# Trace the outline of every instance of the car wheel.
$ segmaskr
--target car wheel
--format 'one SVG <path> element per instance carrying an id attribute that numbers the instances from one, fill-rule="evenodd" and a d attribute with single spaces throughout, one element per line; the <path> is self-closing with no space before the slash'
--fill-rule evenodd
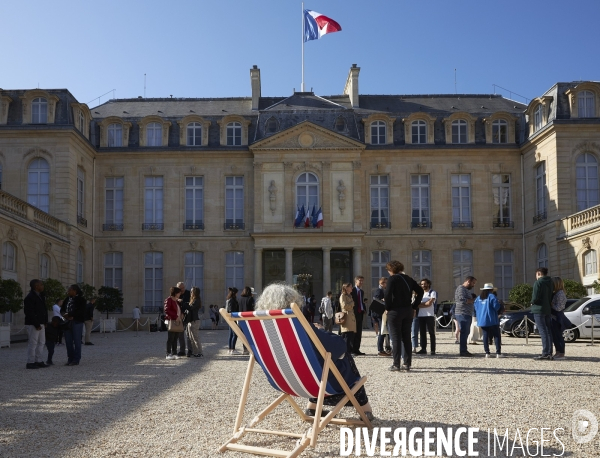
<path id="1" fill-rule="evenodd" d="M 565 330 L 563 333 L 564 341 L 569 343 L 574 342 L 580 337 L 578 329 L 568 329 L 570 330 Z"/>
<path id="2" fill-rule="evenodd" d="M 526 336 L 525 323 L 524 325 L 523 321 L 519 321 L 512 324 L 511 328 L 511 332 L 514 337 L 523 338 L 527 337 Z M 531 335 L 533 330 L 530 324 L 529 326 L 529 335 Z"/>

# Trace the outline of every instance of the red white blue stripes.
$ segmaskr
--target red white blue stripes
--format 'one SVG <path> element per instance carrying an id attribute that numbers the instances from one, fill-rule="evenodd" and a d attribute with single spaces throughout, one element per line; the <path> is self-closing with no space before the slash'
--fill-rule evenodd
<path id="1" fill-rule="evenodd" d="M 329 33 L 337 32 L 342 30 L 341 26 L 337 22 L 330 18 L 317 12 L 310 10 L 304 10 L 304 42 L 319 39 L 323 36 Z"/>

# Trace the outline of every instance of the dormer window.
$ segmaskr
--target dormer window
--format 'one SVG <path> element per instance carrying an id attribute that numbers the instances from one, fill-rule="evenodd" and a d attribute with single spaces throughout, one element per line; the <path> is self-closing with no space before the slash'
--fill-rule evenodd
<path id="1" fill-rule="evenodd" d="M 536 131 L 542 128 L 543 122 L 543 105 L 541 104 L 535 109 L 534 116 L 534 130 Z"/>
<path id="2" fill-rule="evenodd" d="M 422 120 L 417 120 L 412 123 L 412 144 L 423 144 L 427 143 L 427 124 Z"/>
<path id="3" fill-rule="evenodd" d="M 113 123 L 108 126 L 108 147 L 122 147 L 122 125 L 118 123 Z"/>
<path id="4" fill-rule="evenodd" d="M 385 122 L 381 121 L 376 121 L 371 124 L 371 144 L 375 145 L 382 144 L 386 144 L 386 126 Z"/>
<path id="5" fill-rule="evenodd" d="M 227 146 L 241 146 L 242 128 L 241 123 L 237 122 L 232 122 L 227 124 Z"/>
<path id="6" fill-rule="evenodd" d="M 464 120 L 456 120 L 452 122 L 452 144 L 467 144 L 467 122 Z"/>
<path id="7" fill-rule="evenodd" d="M 47 113 L 48 105 L 46 99 L 42 97 L 37 97 L 32 102 L 32 124 L 43 124 L 47 123 Z"/>
<path id="8" fill-rule="evenodd" d="M 192 122 L 187 125 L 187 146 L 202 146 L 202 125 L 197 122 Z"/>
<path id="9" fill-rule="evenodd" d="M 80 110 L 78 115 L 79 127 L 80 132 L 84 133 L 85 122 L 85 118 L 83 112 Z"/>
<path id="10" fill-rule="evenodd" d="M 492 125 L 492 143 L 497 144 L 503 144 L 508 143 L 508 125 L 507 121 L 503 120 L 495 120 Z"/>
<path id="11" fill-rule="evenodd" d="M 277 132 L 278 128 L 277 120 L 275 118 L 271 117 L 267 122 L 266 126 L 266 130 L 269 134 Z"/>
<path id="12" fill-rule="evenodd" d="M 577 94 L 578 112 L 578 118 L 588 118 L 595 117 L 595 99 L 594 94 L 590 91 L 582 91 Z"/>
<path id="13" fill-rule="evenodd" d="M 162 140 L 162 126 L 156 122 L 152 122 L 147 125 L 147 139 L 146 146 L 161 146 Z"/>
<path id="14" fill-rule="evenodd" d="M 335 130 L 339 132 L 344 132 L 346 129 L 346 122 L 344 118 L 340 116 L 336 119 L 335 126 Z"/>

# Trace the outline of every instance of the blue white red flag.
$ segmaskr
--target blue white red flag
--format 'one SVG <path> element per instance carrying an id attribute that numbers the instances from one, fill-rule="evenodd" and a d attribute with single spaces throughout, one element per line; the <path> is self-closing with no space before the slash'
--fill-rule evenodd
<path id="1" fill-rule="evenodd" d="M 311 224 L 311 214 L 310 209 L 307 205 L 307 210 L 305 215 L 304 226 L 305 228 L 309 228 Z"/>
<path id="2" fill-rule="evenodd" d="M 303 205 L 301 209 L 297 207 L 297 211 L 296 216 L 294 222 L 294 227 L 298 227 L 299 226 L 304 222 L 305 216 L 305 212 L 304 207 Z"/>
<path id="3" fill-rule="evenodd" d="M 304 10 L 304 42 L 319 39 L 326 34 L 341 31 L 342 29 L 339 23 L 328 17 L 317 12 L 309 10 Z"/>
<path id="4" fill-rule="evenodd" d="M 320 207 L 317 213 L 315 228 L 323 227 L 323 215 L 321 207 Z"/>

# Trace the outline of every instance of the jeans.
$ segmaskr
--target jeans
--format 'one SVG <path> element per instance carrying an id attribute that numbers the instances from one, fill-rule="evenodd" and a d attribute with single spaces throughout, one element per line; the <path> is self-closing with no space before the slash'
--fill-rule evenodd
<path id="1" fill-rule="evenodd" d="M 392 345 L 393 355 L 393 366 L 400 367 L 401 348 L 403 343 L 405 352 L 404 357 L 404 365 L 410 368 L 412 361 L 411 332 L 411 328 L 413 321 L 413 316 L 414 312 L 412 308 L 406 308 L 404 309 L 388 311 L 387 318 Z"/>
<path id="2" fill-rule="evenodd" d="M 28 364 L 40 362 L 43 362 L 42 351 L 43 353 L 43 347 L 46 341 L 45 338 L 45 326 L 43 323 L 38 331 L 33 325 L 26 325 L 28 335 L 27 358 L 27 362 Z"/>
<path id="3" fill-rule="evenodd" d="M 178 332 L 168 331 L 167 338 L 167 342 L 166 351 L 167 355 L 176 355 L 177 353 L 177 341 L 179 337 L 179 334 L 184 334 L 180 332 Z"/>
<path id="4" fill-rule="evenodd" d="M 472 322 L 472 316 L 466 315 L 456 315 L 455 318 L 459 324 L 460 330 L 460 342 L 459 349 L 460 353 L 468 353 L 467 345 L 467 341 L 469 334 L 470 327 Z"/>
<path id="5" fill-rule="evenodd" d="M 431 316 L 427 316 L 423 317 L 418 317 L 418 319 L 420 330 L 420 335 L 421 349 L 425 350 L 427 346 L 427 331 L 430 337 L 431 343 L 431 353 L 435 353 L 436 349 L 435 319 L 435 317 Z"/>
<path id="6" fill-rule="evenodd" d="M 534 314 L 534 320 L 539 332 L 541 338 L 542 344 L 542 356 L 547 356 L 552 355 L 552 331 L 551 333 L 552 322 L 551 315 Z"/>
<path id="7" fill-rule="evenodd" d="M 341 337 L 343 338 L 346 343 L 347 351 L 348 354 L 352 355 L 354 352 L 353 346 L 354 346 L 355 337 L 355 333 L 353 332 L 343 332 L 345 333 L 341 333 Z"/>
<path id="8" fill-rule="evenodd" d="M 52 362 L 52 360 L 54 353 L 56 342 L 52 341 L 46 341 L 46 346 L 48 350 L 47 362 L 53 363 Z"/>
<path id="9" fill-rule="evenodd" d="M 237 342 L 237 336 L 234 331 L 230 328 L 229 330 L 228 345 L 229 350 L 234 350 Z"/>
<path id="10" fill-rule="evenodd" d="M 563 333 L 565 329 L 564 323 L 561 321 L 565 314 L 562 312 L 552 312 L 557 315 L 553 316 L 551 322 L 553 343 L 557 353 L 565 353 L 565 343 Z"/>
<path id="11" fill-rule="evenodd" d="M 323 322 L 323 326 L 325 330 L 325 331 L 330 332 L 332 331 L 334 319 L 333 318 L 327 318 L 327 316 L 323 314 L 322 316 Z"/>
<path id="12" fill-rule="evenodd" d="M 411 330 L 411 331 L 412 348 L 417 348 L 418 346 L 419 325 L 419 321 L 418 317 L 414 317 L 412 321 Z"/>
<path id="13" fill-rule="evenodd" d="M 81 358 L 81 340 L 84 327 L 84 322 L 77 322 L 73 321 L 71 329 L 64 332 L 65 341 L 67 352 L 68 362 L 79 363 Z"/>
<path id="14" fill-rule="evenodd" d="M 356 323 L 356 332 L 354 333 L 353 352 L 358 353 L 360 352 L 360 348 L 362 337 L 362 333 L 363 321 L 365 313 L 355 313 Z"/>
<path id="15" fill-rule="evenodd" d="M 185 354 L 186 350 L 185 335 L 185 329 L 184 327 L 184 331 L 179 333 L 178 337 L 179 347 L 179 352 Z M 175 354 L 177 353 L 172 353 Z"/>
<path id="16" fill-rule="evenodd" d="M 494 340 L 496 349 L 496 354 L 501 354 L 501 342 L 499 325 L 493 325 L 491 326 L 483 326 L 481 327 L 483 334 L 483 344 L 485 353 L 488 354 L 490 353 L 489 344 L 489 338 L 493 336 Z"/>

